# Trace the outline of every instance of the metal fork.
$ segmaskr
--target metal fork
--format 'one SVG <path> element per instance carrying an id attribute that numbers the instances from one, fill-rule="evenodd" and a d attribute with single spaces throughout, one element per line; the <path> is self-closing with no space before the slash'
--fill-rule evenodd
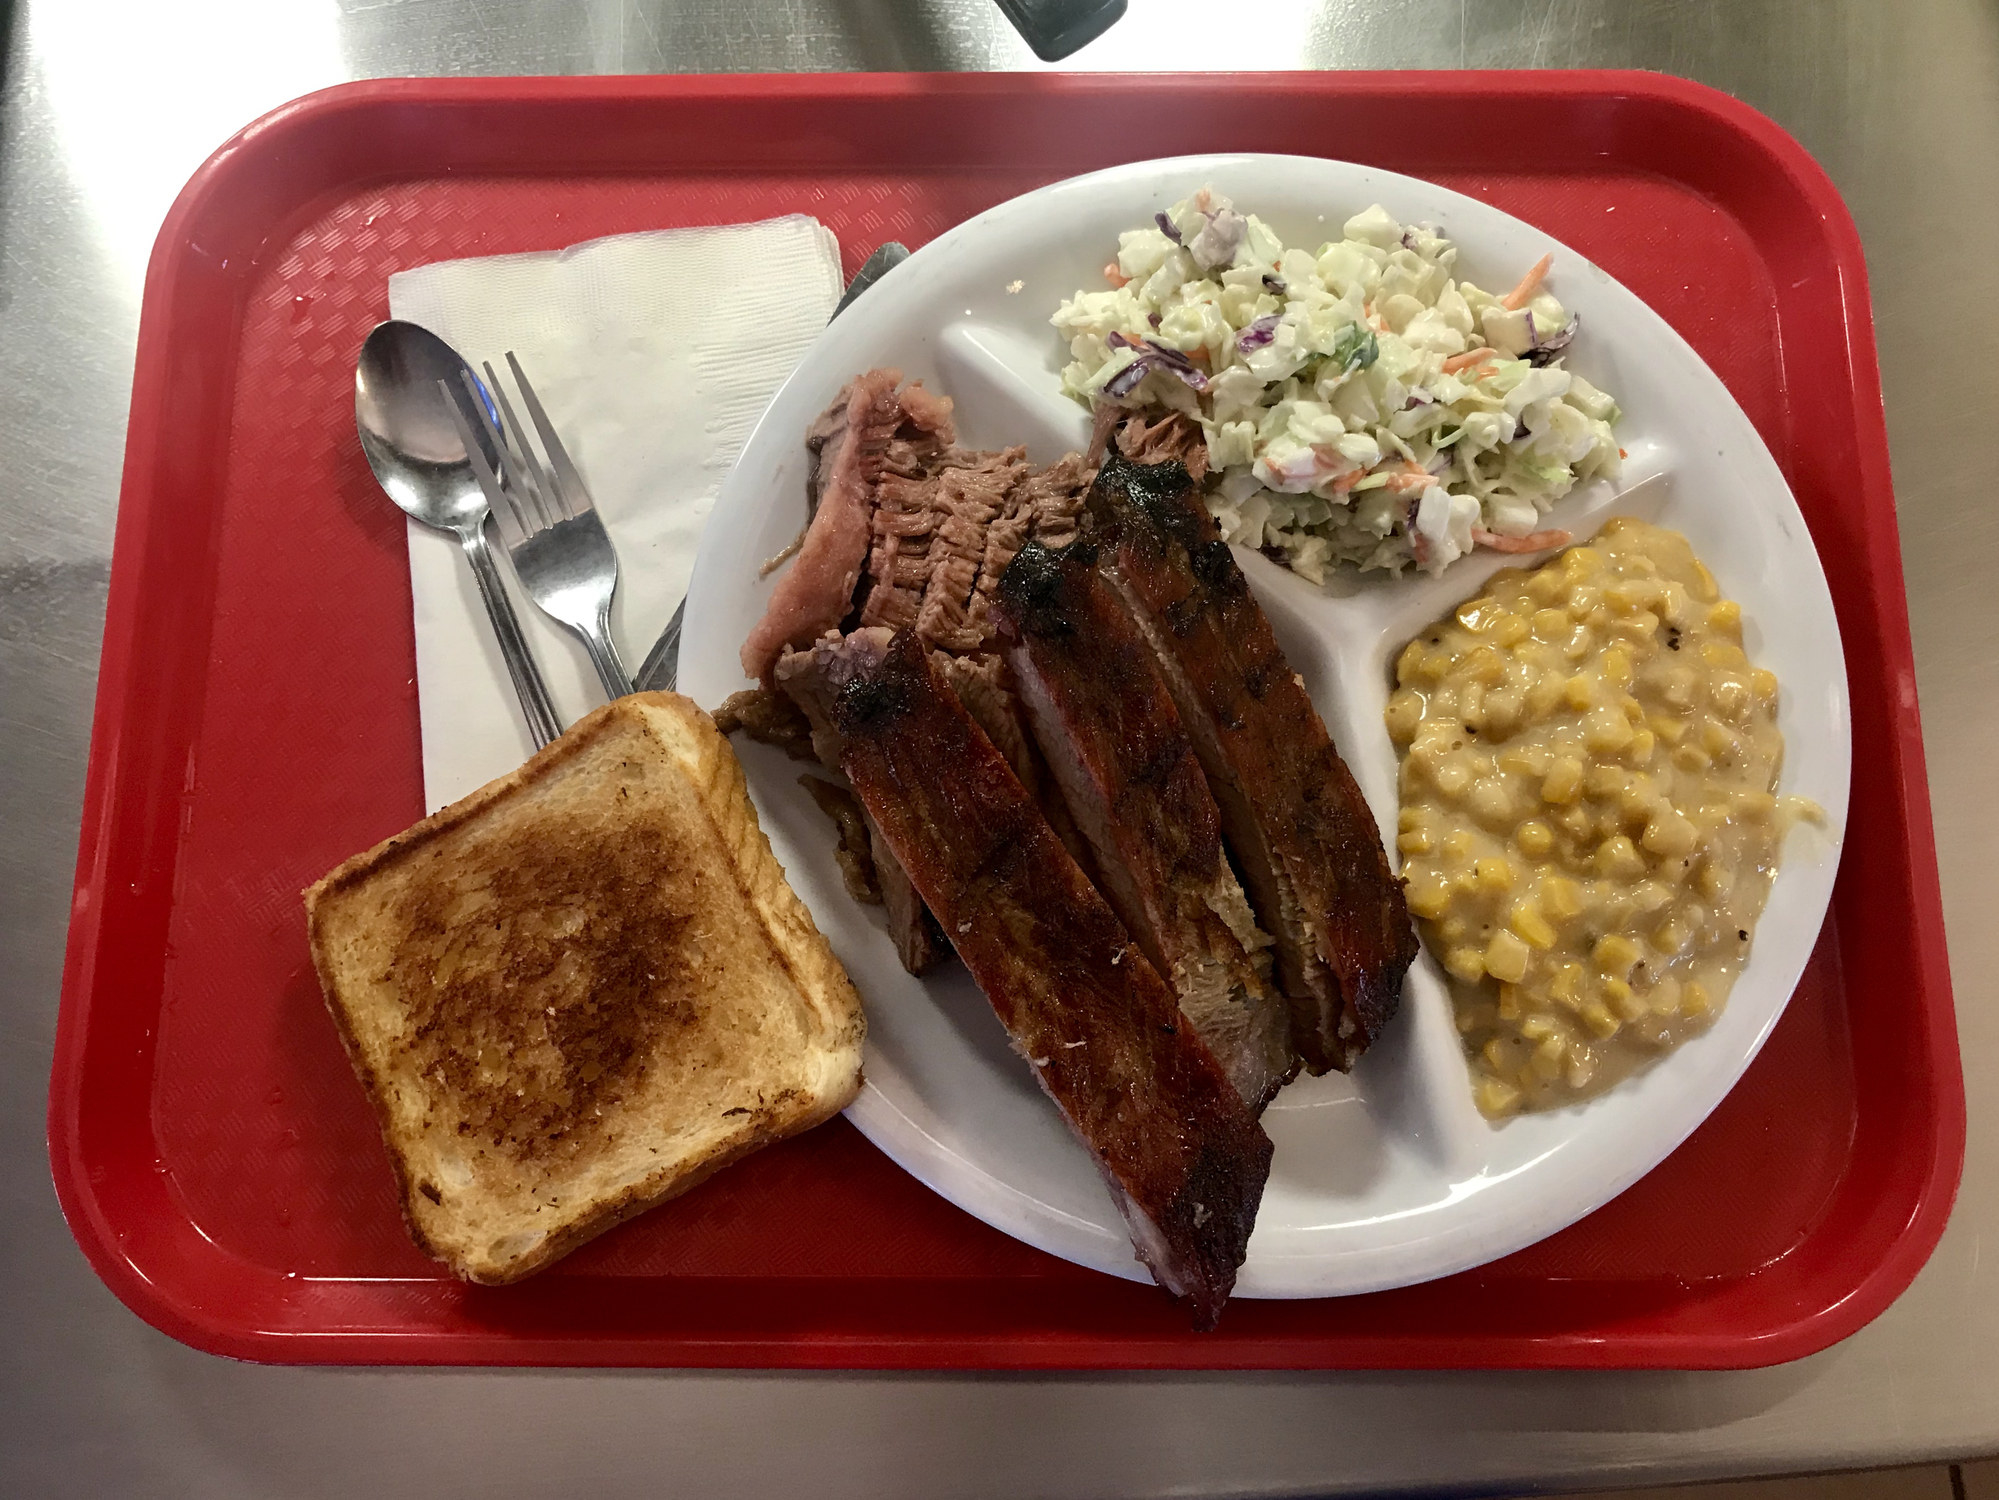
<path id="1" fill-rule="evenodd" d="M 538 606 L 581 638 L 607 694 L 614 699 L 635 691 L 611 636 L 610 615 L 619 572 L 615 550 L 585 486 L 516 357 L 510 351 L 504 356 L 549 461 L 544 468 L 490 363 L 484 364 L 487 384 L 501 411 L 497 429 L 469 371 L 463 373 L 475 410 L 501 454 L 505 473 L 504 503 L 494 509 L 516 575 Z"/>

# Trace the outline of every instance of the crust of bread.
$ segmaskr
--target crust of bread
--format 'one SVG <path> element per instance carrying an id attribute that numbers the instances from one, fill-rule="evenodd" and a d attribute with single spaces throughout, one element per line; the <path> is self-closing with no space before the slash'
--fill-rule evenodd
<path id="1" fill-rule="evenodd" d="M 519 768 L 341 865 L 304 892 L 312 956 L 331 1017 L 377 1114 L 412 1239 L 463 1278 L 488 1285 L 515 1281 L 770 1143 L 824 1122 L 859 1092 L 865 1021 L 852 983 L 787 881 L 758 822 L 737 757 L 704 711 L 675 693 L 622 698 L 595 711 Z"/>

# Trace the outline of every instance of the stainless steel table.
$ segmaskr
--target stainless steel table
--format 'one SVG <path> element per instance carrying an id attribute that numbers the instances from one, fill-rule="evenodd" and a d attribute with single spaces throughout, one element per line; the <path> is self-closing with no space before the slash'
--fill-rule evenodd
<path id="1" fill-rule="evenodd" d="M 143 264 L 156 226 L 185 176 L 234 128 L 290 96 L 350 77 L 391 74 L 1037 67 L 988 0 L 24 0 L 14 14 L 0 131 L 0 800 L 0 1493 L 277 1496 L 808 1493 L 825 1495 L 1222 1494 L 1442 1488 L 1458 1494 L 1897 1462 L 1999 1450 L 1999 1283 L 1981 1278 L 1983 1237 L 1999 1230 L 1999 926 L 1990 913 L 1998 897 L 1999 521 L 1988 454 L 1999 416 L 1999 6 L 1983 0 L 1134 0 L 1129 18 L 1068 65 L 1104 69 L 1202 67 L 1621 66 L 1678 72 L 1734 92 L 1782 121 L 1825 163 L 1859 219 L 1873 278 L 1971 1109 L 1970 1157 L 1955 1219 L 1932 1263 L 1896 1306 L 1848 1343 L 1791 1366 L 1745 1374 L 1027 1377 L 314 1371 L 244 1367 L 192 1352 L 143 1327 L 96 1282 L 62 1226 L 47 1176 L 43 1113 Z"/>

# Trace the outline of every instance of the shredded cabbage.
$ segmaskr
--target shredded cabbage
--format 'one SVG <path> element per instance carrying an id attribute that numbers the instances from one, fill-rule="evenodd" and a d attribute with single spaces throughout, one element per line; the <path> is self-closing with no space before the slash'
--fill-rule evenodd
<path id="1" fill-rule="evenodd" d="M 1227 540 L 1266 550 L 1317 583 L 1332 566 L 1437 572 L 1481 545 L 1519 552 L 1560 542 L 1537 529 L 1541 516 L 1579 481 L 1619 473 L 1616 401 L 1562 367 L 1579 321 L 1538 283 L 1545 261 L 1513 295 L 1496 295 L 1452 276 L 1458 249 L 1427 223 L 1404 226 L 1377 204 L 1345 222 L 1341 238 L 1312 252 L 1284 245 L 1265 223 L 1206 188 L 1121 237 L 1110 289 L 1077 292 L 1050 319 L 1071 345 L 1063 390 L 1087 405 L 1179 411 L 1198 422 L 1207 440 L 1209 506 Z"/>

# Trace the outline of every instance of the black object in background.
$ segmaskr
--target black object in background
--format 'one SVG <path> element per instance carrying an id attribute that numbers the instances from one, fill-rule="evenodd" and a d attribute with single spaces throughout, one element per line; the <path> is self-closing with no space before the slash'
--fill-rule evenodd
<path id="1" fill-rule="evenodd" d="M 1125 14 L 1127 0 L 996 0 L 1001 11 L 1043 61 L 1059 61 L 1098 37 Z"/>

